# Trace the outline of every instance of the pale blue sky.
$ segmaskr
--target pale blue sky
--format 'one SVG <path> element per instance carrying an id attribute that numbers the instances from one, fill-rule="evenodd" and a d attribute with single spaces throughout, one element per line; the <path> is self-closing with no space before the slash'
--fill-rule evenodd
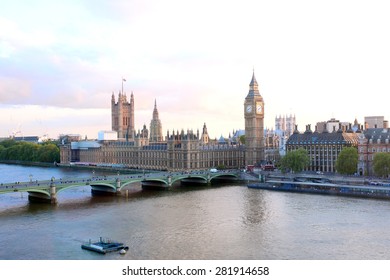
<path id="1" fill-rule="evenodd" d="M 226 1 L 193 0 L 187 1 L 147 1 L 121 0 L 101 1 L 5 0 L 0 3 L 0 137 L 20 130 L 23 135 L 41 135 L 48 133 L 50 137 L 57 137 L 59 133 L 77 133 L 96 138 L 98 130 L 111 130 L 110 100 L 113 90 L 116 96 L 121 88 L 121 77 L 127 78 L 124 88 L 127 93 L 134 92 L 136 113 L 135 124 L 137 129 L 150 123 L 155 98 L 157 102 L 164 135 L 167 130 L 200 129 L 206 121 L 211 138 L 226 135 L 234 129 L 244 128 L 243 103 L 248 90 L 253 68 L 265 103 L 265 126 L 273 128 L 275 115 L 295 114 L 301 131 L 307 125 L 335 117 L 341 121 L 364 121 L 364 116 L 381 115 L 389 120 L 390 64 L 390 4 L 379 0 L 361 1 L 332 0 L 326 1 L 281 0 L 265 1 L 258 0 Z"/>

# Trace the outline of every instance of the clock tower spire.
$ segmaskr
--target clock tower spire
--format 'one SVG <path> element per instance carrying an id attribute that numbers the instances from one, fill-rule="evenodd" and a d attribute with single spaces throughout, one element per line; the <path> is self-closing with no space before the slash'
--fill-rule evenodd
<path id="1" fill-rule="evenodd" d="M 245 99 L 244 104 L 245 132 L 245 165 L 254 165 L 259 164 L 264 158 L 264 139 L 263 141 L 264 133 L 264 101 L 259 91 L 257 80 L 256 81 L 254 70 L 249 87 L 249 91 Z"/>
<path id="2" fill-rule="evenodd" d="M 259 90 L 258 89 L 258 85 L 257 81 L 255 77 L 254 71 L 253 69 L 253 73 L 251 81 L 249 86 L 249 90 L 248 95 L 247 97 L 252 96 L 250 97 L 256 96 L 260 96 Z"/>

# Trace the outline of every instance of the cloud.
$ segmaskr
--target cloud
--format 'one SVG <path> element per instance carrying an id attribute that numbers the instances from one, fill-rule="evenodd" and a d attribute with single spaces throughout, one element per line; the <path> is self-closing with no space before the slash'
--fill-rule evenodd
<path id="1" fill-rule="evenodd" d="M 22 101 L 28 99 L 31 95 L 31 86 L 28 81 L 20 79 L 9 77 L 1 77 L 0 75 L 0 103 L 7 103 L 16 100 Z"/>
<path id="2" fill-rule="evenodd" d="M 298 120 L 307 123 L 320 121 L 316 119 L 339 114 L 356 116 L 356 112 L 387 112 L 386 102 L 380 102 L 390 89 L 387 78 L 390 74 L 390 42 L 385 35 L 389 24 L 386 5 L 377 0 L 369 4 L 330 0 L 326 4 L 303 1 L 202 1 L 143 1 L 139 0 L 89 1 L 70 0 L 66 1 L 4 1 L 0 13 L 0 102 L 11 107 L 15 104 L 48 106 L 63 112 L 70 108 L 79 109 L 109 109 L 112 91 L 116 96 L 121 89 L 121 77 L 127 78 L 124 88 L 128 96 L 132 90 L 135 96 L 137 127 L 150 122 L 155 98 L 158 105 L 163 125 L 172 128 L 199 128 L 205 123 L 216 131 L 222 129 L 243 128 L 242 105 L 247 93 L 253 66 L 266 104 L 266 126 L 272 127 L 275 115 L 295 113 Z"/>

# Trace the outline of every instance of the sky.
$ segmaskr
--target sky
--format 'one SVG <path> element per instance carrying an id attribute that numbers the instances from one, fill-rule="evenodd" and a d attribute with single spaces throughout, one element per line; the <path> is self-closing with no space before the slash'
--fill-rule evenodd
<path id="1" fill-rule="evenodd" d="M 122 87 L 122 79 L 126 79 L 123 86 L 128 97 L 133 92 L 135 100 L 135 126 L 138 131 L 145 124 L 149 127 L 156 99 L 164 136 L 167 131 L 186 129 L 201 130 L 205 122 L 211 138 L 229 135 L 233 130 L 244 129 L 244 100 L 248 92 L 253 70 L 265 103 L 265 126 L 272 129 L 275 125 L 275 116 L 295 114 L 299 130 L 304 131 L 305 125 L 336 118 L 343 121 L 364 123 L 364 116 L 382 116 L 389 120 L 390 64 L 390 2 L 375 0 L 363 1 L 329 0 L 325 1 L 307 0 L 243 0 L 237 1 L 181 0 L 89 0 L 3 0 L 0 4 L 0 137 L 9 136 L 47 135 L 52 138 L 69 133 L 95 138 L 100 130 L 111 130 L 111 96 L 114 91 L 116 98 Z"/>

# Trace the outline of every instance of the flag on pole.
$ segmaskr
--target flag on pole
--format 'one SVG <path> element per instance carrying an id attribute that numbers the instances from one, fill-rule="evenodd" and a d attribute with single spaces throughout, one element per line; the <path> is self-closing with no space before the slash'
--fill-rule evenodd
<path id="1" fill-rule="evenodd" d="M 121 79 L 126 82 L 126 79 L 124 78 Z"/>

